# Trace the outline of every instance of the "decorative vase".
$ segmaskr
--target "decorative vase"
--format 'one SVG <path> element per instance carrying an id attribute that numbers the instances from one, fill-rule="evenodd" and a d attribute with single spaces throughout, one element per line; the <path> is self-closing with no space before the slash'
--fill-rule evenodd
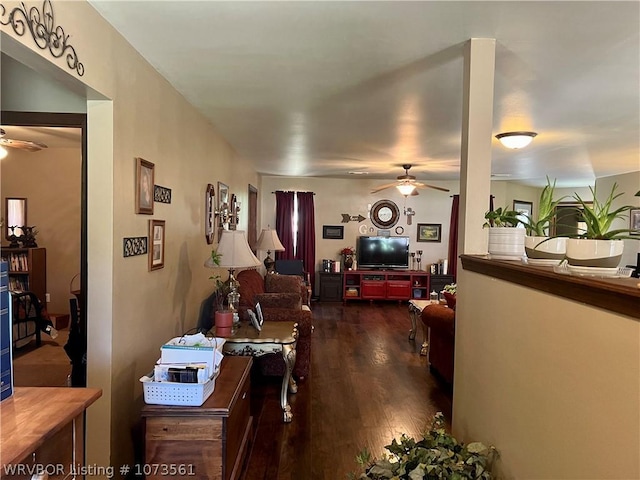
<path id="1" fill-rule="evenodd" d="M 566 248 L 567 238 L 563 237 L 559 237 L 553 238 L 537 236 L 525 236 L 525 250 L 529 263 L 534 264 L 558 264 L 564 259 L 566 252 Z"/>
<path id="2" fill-rule="evenodd" d="M 490 227 L 488 239 L 488 251 L 492 258 L 496 259 L 515 260 L 521 259 L 525 253 L 525 234 L 526 232 L 524 228 L 506 227 Z"/>
<path id="3" fill-rule="evenodd" d="M 614 269 L 618 267 L 622 257 L 624 246 L 624 240 L 606 240 L 584 239 L 568 239 L 567 244 L 566 255 L 569 266 L 580 267 L 586 267 L 607 268 Z"/>
<path id="4" fill-rule="evenodd" d="M 353 265 L 353 259 L 352 255 L 345 255 L 344 258 L 344 264 L 345 270 L 351 270 Z"/>

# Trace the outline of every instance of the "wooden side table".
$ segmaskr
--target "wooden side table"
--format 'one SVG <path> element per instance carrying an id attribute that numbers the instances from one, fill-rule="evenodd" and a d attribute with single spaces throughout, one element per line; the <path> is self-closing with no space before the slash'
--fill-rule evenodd
<path id="1" fill-rule="evenodd" d="M 239 478 L 251 438 L 252 426 L 252 418 L 250 414 L 250 368 L 253 361 L 251 357 L 225 357 L 222 362 L 213 393 L 201 407 L 145 405 L 142 410 L 142 415 L 145 420 L 145 468 L 150 467 L 145 473 L 147 479 L 164 479 L 170 476 L 206 480 L 231 480 Z"/>

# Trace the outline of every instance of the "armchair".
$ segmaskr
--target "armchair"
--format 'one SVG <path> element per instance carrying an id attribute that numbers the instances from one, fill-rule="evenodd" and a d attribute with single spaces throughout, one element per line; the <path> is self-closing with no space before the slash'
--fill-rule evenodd
<path id="1" fill-rule="evenodd" d="M 311 310 L 303 302 L 307 301 L 307 291 L 301 279 L 295 276 L 268 274 L 265 279 L 255 270 L 243 270 L 236 276 L 240 285 L 239 289 L 240 297 L 239 313 L 242 319 L 247 319 L 247 310 L 254 308 L 256 303 L 260 303 L 265 322 L 272 321 L 292 321 L 298 323 L 298 338 L 296 352 L 296 361 L 293 373 L 300 380 L 309 374 L 310 368 L 312 321 Z M 263 374 L 282 376 L 285 372 L 285 365 L 281 355 L 263 355 L 255 359 L 256 363 Z"/>
<path id="2" fill-rule="evenodd" d="M 450 387 L 453 383 L 454 370 L 455 334 L 455 310 L 446 306 L 438 304 L 427 305 L 422 311 L 421 319 L 425 326 L 430 329 L 429 352 L 428 359 L 431 371 L 437 373 Z"/>

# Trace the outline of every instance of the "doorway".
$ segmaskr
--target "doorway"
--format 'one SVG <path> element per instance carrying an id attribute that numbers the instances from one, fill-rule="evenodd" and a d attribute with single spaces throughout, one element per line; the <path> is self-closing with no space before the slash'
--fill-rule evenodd
<path id="1" fill-rule="evenodd" d="M 79 234 L 79 248 L 77 252 L 79 259 L 79 272 L 73 272 L 75 275 L 66 274 L 69 278 L 56 278 L 56 284 L 63 284 L 61 288 L 66 289 L 64 293 L 58 292 L 57 296 L 62 298 L 57 303 L 63 302 L 71 315 L 75 313 L 70 305 L 71 292 L 74 292 L 73 298 L 77 300 L 78 307 L 77 311 L 82 315 L 86 312 L 87 272 L 87 130 L 87 114 L 69 113 L 28 112 L 2 111 L 0 115 L 0 123 L 4 126 L 14 126 L 27 127 L 36 129 L 44 127 L 55 127 L 63 130 L 78 129 L 80 133 L 77 146 L 80 150 L 80 183 L 79 187 L 80 199 L 76 199 L 75 204 L 79 206 L 79 213 L 69 206 L 70 210 L 62 208 L 56 209 L 55 215 L 59 215 L 55 220 L 60 226 L 60 234 Z M 46 191 L 43 197 L 56 198 L 64 195 L 65 187 L 71 180 L 61 175 L 50 175 L 44 180 L 45 186 L 41 188 Z M 86 386 L 86 363 L 74 362 L 72 369 L 72 386 Z M 64 215 L 74 215 L 79 217 L 80 232 L 66 232 L 64 228 Z M 81 357 L 86 358 L 86 328 L 80 328 L 77 332 L 75 343 L 79 349 L 83 350 Z M 67 251 L 62 253 L 63 249 L 58 249 L 62 252 L 57 255 L 75 255 Z M 51 252 L 47 264 L 52 264 Z M 84 324 L 84 319 L 80 317 L 80 325 Z M 28 178 L 20 178 L 19 181 L 28 181 Z M 47 276 L 53 276 L 48 268 Z M 64 262 L 64 259 L 57 258 L 58 262 Z M 74 276 L 78 273 L 79 282 Z"/>

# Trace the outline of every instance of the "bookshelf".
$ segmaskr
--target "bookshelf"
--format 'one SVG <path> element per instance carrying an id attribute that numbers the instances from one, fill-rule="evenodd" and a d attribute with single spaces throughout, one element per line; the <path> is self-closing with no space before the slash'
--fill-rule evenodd
<path id="1" fill-rule="evenodd" d="M 43 305 L 46 305 L 46 249 L 41 247 L 35 248 L 4 248 L 3 246 L 1 253 L 2 258 L 7 261 L 9 272 L 9 291 L 31 291 L 36 295 Z"/>

